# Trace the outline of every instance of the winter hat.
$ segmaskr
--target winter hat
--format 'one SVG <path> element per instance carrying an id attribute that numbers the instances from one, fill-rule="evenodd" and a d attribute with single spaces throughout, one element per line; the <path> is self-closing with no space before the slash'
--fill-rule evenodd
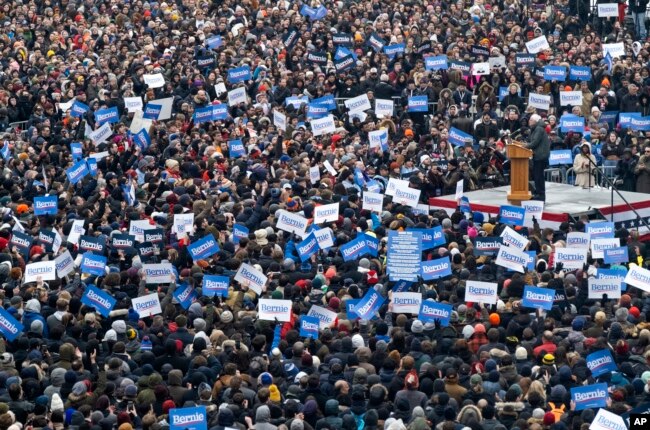
<path id="1" fill-rule="evenodd" d="M 543 364 L 548 365 L 553 365 L 555 362 L 555 358 L 553 354 L 547 353 L 549 354 L 544 355 L 542 361 Z"/>
<path id="2" fill-rule="evenodd" d="M 526 360 L 528 357 L 528 353 L 525 347 L 519 346 L 517 348 L 515 352 L 515 358 L 518 360 Z"/>
<path id="3" fill-rule="evenodd" d="M 499 325 L 500 323 L 500 318 L 499 314 L 495 313 L 493 313 L 489 315 L 489 321 L 491 325 L 492 326 L 494 327 Z"/>
<path id="4" fill-rule="evenodd" d="M 640 310 L 637 307 L 633 306 L 629 309 L 629 314 L 633 316 L 635 318 L 639 318 L 641 313 L 640 314 Z"/>
<path id="5" fill-rule="evenodd" d="M 422 333 L 424 328 L 422 321 L 418 320 L 416 320 L 412 323 L 411 328 L 412 333 Z"/>
<path id="6" fill-rule="evenodd" d="M 543 424 L 546 426 L 550 426 L 554 424 L 555 422 L 555 416 L 552 412 L 548 412 L 544 414 L 543 419 Z"/>
<path id="7" fill-rule="evenodd" d="M 227 310 L 223 312 L 222 312 L 220 316 L 221 323 L 222 322 L 227 324 L 232 322 L 233 320 L 233 315 L 231 311 Z"/>
<path id="8" fill-rule="evenodd" d="M 276 402 L 277 403 L 281 402 L 281 397 L 280 392 L 278 388 L 275 384 L 273 384 L 269 386 L 269 390 L 270 394 L 269 398 L 272 402 Z"/>

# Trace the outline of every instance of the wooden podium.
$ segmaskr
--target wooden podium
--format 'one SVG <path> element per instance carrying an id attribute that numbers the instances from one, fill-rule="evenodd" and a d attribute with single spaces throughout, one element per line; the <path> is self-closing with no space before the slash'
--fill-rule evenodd
<path id="1" fill-rule="evenodd" d="M 520 205 L 520 201 L 531 200 L 532 196 L 529 190 L 529 160 L 532 156 L 532 151 L 526 148 L 520 143 L 515 142 L 511 144 L 507 145 L 507 155 L 511 162 L 510 176 L 511 186 L 511 190 L 507 197 L 512 203 Z"/>

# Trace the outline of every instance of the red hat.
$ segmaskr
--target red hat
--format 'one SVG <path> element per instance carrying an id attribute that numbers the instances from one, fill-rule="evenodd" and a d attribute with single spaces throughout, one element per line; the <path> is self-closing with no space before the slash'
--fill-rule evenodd
<path id="1" fill-rule="evenodd" d="M 163 414 L 168 414 L 170 409 L 172 409 L 176 407 L 176 406 L 173 400 L 167 400 L 165 401 L 164 401 L 162 406 L 163 412 Z"/>
<path id="2" fill-rule="evenodd" d="M 5 249 L 7 246 L 9 242 L 6 238 L 2 237 L 0 237 L 0 251 Z"/>
<path id="3" fill-rule="evenodd" d="M 336 144 L 338 141 L 342 139 L 342 136 L 338 134 L 336 134 L 332 136 L 331 139 L 332 144 Z"/>
<path id="4" fill-rule="evenodd" d="M 339 310 L 340 308 L 340 299 L 337 297 L 333 297 L 329 300 L 328 304 L 331 309 L 335 310 Z"/>
<path id="5" fill-rule="evenodd" d="M 629 309 L 629 314 L 630 314 L 635 318 L 639 318 L 640 314 L 640 310 L 636 307 L 634 306 Z"/>
<path id="6" fill-rule="evenodd" d="M 554 424 L 555 424 L 556 420 L 555 419 L 555 415 L 551 412 L 546 412 L 543 418 L 543 424 L 546 426 L 550 426 Z"/>
<path id="7" fill-rule="evenodd" d="M 378 276 L 376 271 L 372 270 L 369 270 L 367 274 L 367 282 L 369 285 L 373 285 L 378 283 Z"/>

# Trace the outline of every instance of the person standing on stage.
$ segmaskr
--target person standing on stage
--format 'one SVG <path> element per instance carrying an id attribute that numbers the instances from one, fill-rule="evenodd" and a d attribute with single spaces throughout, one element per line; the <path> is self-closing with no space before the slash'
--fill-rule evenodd
<path id="1" fill-rule="evenodd" d="M 549 165 L 548 161 L 550 154 L 550 142 L 545 129 L 545 125 L 539 114 L 533 114 L 529 119 L 529 126 L 531 129 L 530 141 L 526 148 L 533 150 L 533 164 L 532 175 L 535 186 L 535 194 L 532 199 L 545 201 L 545 170 Z"/>
<path id="2" fill-rule="evenodd" d="M 583 188 L 590 188 L 596 185 L 596 158 L 591 152 L 591 146 L 584 138 L 580 147 L 580 153 L 577 154 L 574 159 L 573 169 L 575 173 L 575 186 L 579 186 Z"/>

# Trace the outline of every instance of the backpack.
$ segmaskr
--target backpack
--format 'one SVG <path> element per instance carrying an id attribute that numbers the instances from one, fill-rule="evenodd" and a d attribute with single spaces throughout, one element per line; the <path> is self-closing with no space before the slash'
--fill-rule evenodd
<path id="1" fill-rule="evenodd" d="M 555 416 L 555 423 L 559 422 L 562 416 L 565 412 L 565 406 L 564 404 L 556 405 L 551 402 L 547 402 L 551 409 L 550 408 L 550 412 Z"/>

